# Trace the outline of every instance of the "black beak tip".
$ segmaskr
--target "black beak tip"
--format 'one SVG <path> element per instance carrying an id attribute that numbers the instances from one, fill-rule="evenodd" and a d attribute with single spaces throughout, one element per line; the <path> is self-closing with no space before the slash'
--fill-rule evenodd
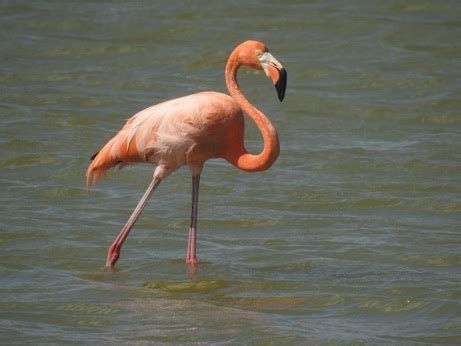
<path id="1" fill-rule="evenodd" d="M 280 77 L 275 85 L 275 87 L 277 91 L 278 97 L 281 103 L 283 101 L 285 94 L 287 82 L 287 73 L 285 69 L 283 67 L 280 71 Z"/>

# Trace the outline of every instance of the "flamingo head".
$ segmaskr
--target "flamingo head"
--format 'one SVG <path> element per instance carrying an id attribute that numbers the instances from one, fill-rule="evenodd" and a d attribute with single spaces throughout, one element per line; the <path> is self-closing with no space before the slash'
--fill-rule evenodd
<path id="1" fill-rule="evenodd" d="M 267 77 L 271 79 L 277 91 L 278 97 L 280 101 L 283 101 L 285 94 L 287 79 L 287 75 L 286 71 L 280 62 L 271 55 L 266 45 L 259 41 L 250 40 L 243 43 L 237 47 L 238 57 L 240 63 L 258 70 L 264 70 Z"/>

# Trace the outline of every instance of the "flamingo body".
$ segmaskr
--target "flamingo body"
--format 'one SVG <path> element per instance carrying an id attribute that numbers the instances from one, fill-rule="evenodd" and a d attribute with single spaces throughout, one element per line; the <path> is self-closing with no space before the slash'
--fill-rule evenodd
<path id="1" fill-rule="evenodd" d="M 231 96 L 213 91 L 202 92 L 163 102 L 140 111 L 127 121 L 124 127 L 98 152 L 94 155 L 86 173 L 88 187 L 106 173 L 108 169 L 118 165 L 122 167 L 128 164 L 144 162 L 156 165 L 152 182 L 120 233 L 109 249 L 106 266 L 112 267 L 119 258 L 121 247 L 153 192 L 166 177 L 183 165 L 187 165 L 192 174 L 192 210 L 186 263 L 197 264 L 196 247 L 198 192 L 200 176 L 205 161 L 212 158 L 223 158 L 239 169 L 250 172 L 266 170 L 274 163 L 279 154 L 279 143 L 276 130 L 265 115 L 248 102 L 241 92 L 237 82 L 237 71 L 243 65 L 256 69 L 263 70 L 275 85 L 280 100 L 283 100 L 286 86 L 286 73 L 282 65 L 269 53 L 267 47 L 260 41 L 246 41 L 234 49 L 228 60 L 225 71 L 226 83 Z M 264 147 L 261 153 L 255 155 L 248 152 L 244 144 L 244 113 L 251 117 L 260 131 L 264 142 Z"/>
<path id="2" fill-rule="evenodd" d="M 233 98 L 225 94 L 214 92 L 202 92 L 167 101 L 142 110 L 129 119 L 120 132 L 113 138 L 97 153 L 88 169 L 87 175 L 88 183 L 92 178 L 94 182 L 109 169 L 117 165 L 123 166 L 128 164 L 142 162 L 151 163 L 161 168 L 157 174 L 158 179 L 163 179 L 183 165 L 188 165 L 191 170 L 212 158 L 223 158 L 232 163 L 232 158 L 239 154 L 244 152 L 244 121 L 242 111 Z"/>

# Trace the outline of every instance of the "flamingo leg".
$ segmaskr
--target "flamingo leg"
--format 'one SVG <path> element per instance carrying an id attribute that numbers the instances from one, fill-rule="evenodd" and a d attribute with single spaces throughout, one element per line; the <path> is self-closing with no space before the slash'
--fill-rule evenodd
<path id="1" fill-rule="evenodd" d="M 194 265 L 198 263 L 198 260 L 196 254 L 196 246 L 197 224 L 198 198 L 199 190 L 200 175 L 192 176 L 192 201 L 191 222 L 189 232 L 188 246 L 186 260 L 186 264 Z"/>
<path id="2" fill-rule="evenodd" d="M 149 186 L 128 220 L 121 230 L 121 231 L 113 243 L 109 248 L 106 263 L 106 267 L 113 267 L 117 261 L 120 255 L 120 251 L 121 247 L 126 239 L 132 228 L 139 217 L 147 202 L 161 181 L 159 178 L 153 178 L 153 179 Z"/>

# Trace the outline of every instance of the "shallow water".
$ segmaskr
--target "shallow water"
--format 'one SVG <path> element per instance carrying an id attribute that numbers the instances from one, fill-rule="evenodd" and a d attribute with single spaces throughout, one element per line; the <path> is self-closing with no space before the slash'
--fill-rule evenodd
<path id="1" fill-rule="evenodd" d="M 461 113 L 461 19 L 461 3 L 454 1 L 383 2 L 373 1 L 268 1 L 182 4 L 178 2 L 3 1 L 0 7 L 0 117 L 1 216 L 0 335 L 2 343 L 224 343 L 228 344 L 405 343 L 461 343 L 461 233 Z M 198 267 L 194 272 L 184 264 L 190 203 L 190 174 L 183 168 L 162 184 L 128 239 L 114 273 L 103 270 L 106 250 L 151 180 L 152 166 L 135 166 L 112 172 L 87 197 L 83 175 L 91 157 L 135 112 L 159 101 L 203 90 L 225 91 L 223 72 L 225 60 L 234 46 L 250 37 L 265 41 L 289 72 L 286 100 L 280 104 L 269 81 L 260 73 L 242 69 L 239 76 L 245 94 L 272 119 L 281 139 L 281 156 L 268 172 L 253 174 L 241 173 L 220 160 L 208 162 L 202 177 L 199 212 Z M 248 122 L 247 146 L 256 152 L 262 146 L 255 126 Z"/>

